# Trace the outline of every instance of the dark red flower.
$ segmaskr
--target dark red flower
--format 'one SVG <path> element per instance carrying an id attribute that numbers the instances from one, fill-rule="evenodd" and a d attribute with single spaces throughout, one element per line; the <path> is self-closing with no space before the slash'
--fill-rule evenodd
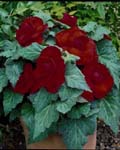
<path id="1" fill-rule="evenodd" d="M 91 63 L 93 61 L 98 61 L 98 56 L 96 50 L 96 46 L 95 42 L 91 39 L 87 37 L 87 33 L 86 33 L 82 30 L 81 30 L 77 27 L 72 27 L 72 28 L 65 30 L 62 31 L 56 34 L 56 43 L 65 50 L 66 50 L 70 53 L 76 55 L 80 57 L 80 60 L 77 61 L 77 64 L 80 65 L 85 65 Z"/>
<path id="2" fill-rule="evenodd" d="M 13 87 L 14 92 L 16 92 L 21 94 L 25 94 L 29 92 L 31 87 L 33 83 L 33 78 L 32 73 L 33 75 L 33 70 L 32 65 L 28 63 L 28 64 L 25 65 L 23 71 L 23 72 L 19 78 L 19 79 L 16 84 L 14 88 Z"/>
<path id="3" fill-rule="evenodd" d="M 109 71 L 106 67 L 105 65 L 98 63 L 92 63 L 94 64 L 87 65 L 82 71 L 85 76 L 86 81 L 90 88 L 91 88 L 92 92 L 84 91 L 82 95 L 83 97 L 89 101 L 92 101 L 96 99 L 100 99 L 105 97 L 112 88 L 113 86 L 113 79 Z"/>
<path id="4" fill-rule="evenodd" d="M 104 34 L 104 39 L 111 40 L 111 37 L 108 35 Z"/>
<path id="5" fill-rule="evenodd" d="M 25 19 L 21 24 L 19 28 L 16 32 L 16 38 L 20 45 L 24 47 L 27 46 L 28 46 L 34 42 L 40 43 L 40 45 L 43 41 L 43 36 L 42 38 L 43 33 L 47 27 L 47 25 L 44 25 L 42 19 L 41 19 L 37 17 L 29 17 Z"/>
<path id="6" fill-rule="evenodd" d="M 68 13 L 64 13 L 63 16 L 63 18 L 61 19 L 59 19 L 59 21 L 65 24 L 67 24 L 67 25 L 72 27 L 77 25 L 77 18 L 74 16 L 69 15 Z"/>
<path id="7" fill-rule="evenodd" d="M 37 63 L 36 67 L 34 71 L 34 84 L 31 89 L 31 92 L 35 92 L 41 88 L 42 87 L 46 88 L 49 92 L 53 93 L 57 92 L 57 91 L 60 87 L 63 82 L 64 84 L 65 78 L 65 66 L 64 61 L 61 56 L 61 53 L 59 49 L 53 46 L 48 46 L 50 47 L 45 48 L 42 52 L 39 58 L 38 58 L 36 63 Z"/>

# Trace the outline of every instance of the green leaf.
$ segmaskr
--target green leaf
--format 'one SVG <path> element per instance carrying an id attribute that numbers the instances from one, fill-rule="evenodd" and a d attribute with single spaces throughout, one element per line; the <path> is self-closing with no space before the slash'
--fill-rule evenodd
<path id="1" fill-rule="evenodd" d="M 17 51 L 16 48 L 17 50 L 17 45 L 16 41 L 12 42 L 8 40 L 5 40 L 0 43 L 0 48 L 3 50 L 0 52 L 0 56 L 7 57 L 7 58 L 12 57 L 15 55 L 16 55 Z"/>
<path id="2" fill-rule="evenodd" d="M 53 21 L 48 21 L 47 23 L 49 28 L 52 28 L 54 25 Z"/>
<path id="3" fill-rule="evenodd" d="M 95 132 L 96 126 L 96 117 L 94 116 L 87 118 L 82 118 L 78 120 L 72 119 L 70 119 L 66 120 L 66 119 L 61 122 L 59 126 L 59 133 L 62 134 L 64 142 L 66 145 L 68 149 L 82 149 L 84 145 L 87 141 L 87 136 L 93 134 L 94 130 Z"/>
<path id="4" fill-rule="evenodd" d="M 75 64 L 67 63 L 66 66 L 66 71 L 65 76 L 66 82 L 68 87 L 75 88 L 82 90 L 91 91 L 87 84 L 85 80 L 85 78 L 81 71 L 79 70 Z"/>
<path id="5" fill-rule="evenodd" d="M 41 52 L 44 47 L 45 49 L 45 47 L 36 43 L 35 43 L 31 44 L 31 45 L 24 48 L 21 47 L 21 49 L 19 49 L 19 55 L 24 58 L 32 61 L 33 60 L 37 59 L 39 57 L 40 53 Z"/>
<path id="6" fill-rule="evenodd" d="M 99 108 L 93 108 L 95 109 L 92 109 L 88 112 L 89 113 L 84 116 L 89 117 L 95 114 L 97 115 L 99 111 Z"/>
<path id="7" fill-rule="evenodd" d="M 5 40 L 0 43 L 0 47 L 2 51 L 0 52 L 0 56 L 6 57 L 7 58 L 11 58 L 12 60 L 20 58 L 19 57 L 19 47 L 20 47 L 16 41 L 12 42 L 8 40 Z"/>
<path id="8" fill-rule="evenodd" d="M 105 19 L 105 12 L 106 14 L 104 6 L 102 3 L 98 3 L 97 10 L 101 18 Z"/>
<path id="9" fill-rule="evenodd" d="M 7 77 L 5 73 L 5 68 L 0 68 L 0 91 L 1 93 L 3 89 L 6 85 L 7 87 L 8 81 Z"/>
<path id="10" fill-rule="evenodd" d="M 33 15 L 38 17 L 42 19 L 44 22 L 44 23 L 48 23 L 46 22 L 52 19 L 50 15 L 51 14 L 45 13 L 44 12 L 40 10 L 39 12 L 33 12 Z"/>
<path id="11" fill-rule="evenodd" d="M 54 134 L 57 132 L 57 127 L 55 123 L 52 124 L 52 125 L 43 132 L 38 135 L 38 137 L 34 138 L 33 139 L 33 134 L 31 134 L 31 138 L 29 138 L 29 142 L 28 140 L 29 144 L 31 144 L 35 142 L 39 142 L 42 141 L 48 137 L 49 135 Z M 31 129 L 33 132 L 33 125 Z"/>
<path id="12" fill-rule="evenodd" d="M 33 108 L 29 103 L 25 103 L 22 108 L 21 112 L 22 116 L 21 118 L 24 124 L 28 127 L 29 133 L 29 137 L 28 142 L 29 144 L 32 143 L 36 142 L 41 141 L 46 138 L 48 138 L 46 137 L 50 134 L 54 134 L 52 133 L 56 132 L 56 125 L 54 124 L 51 125 L 50 128 L 46 129 L 44 132 L 40 133 L 37 137 L 33 139 L 34 129 L 35 122 L 34 117 L 34 115 L 35 113 Z"/>
<path id="13" fill-rule="evenodd" d="M 0 18 L 5 17 L 9 16 L 8 15 L 8 13 L 5 9 L 1 8 L 0 9 Z"/>
<path id="14" fill-rule="evenodd" d="M 85 32 L 90 32 L 95 30 L 97 27 L 97 23 L 92 21 L 89 21 L 91 22 L 87 22 L 89 23 L 83 27 L 83 30 L 87 31 Z"/>
<path id="15" fill-rule="evenodd" d="M 38 113 L 39 112 L 35 113 L 35 126 L 34 131 L 33 138 L 36 138 L 38 135 L 46 130 L 46 128 L 49 128 L 50 127 L 52 123 L 57 121 L 59 117 L 59 113 L 56 111 L 55 106 L 56 105 L 51 104 L 49 105 L 43 109 L 42 110 L 42 111 Z"/>
<path id="16" fill-rule="evenodd" d="M 71 110 L 71 111 L 68 112 L 67 116 L 72 119 L 78 119 L 83 116 L 88 117 L 89 117 L 96 114 L 97 115 L 99 111 L 99 108 L 96 106 L 93 107 L 93 101 L 92 103 L 88 103 L 84 102 L 86 103 L 82 103 L 78 105 L 78 103 L 76 107 L 75 105 Z"/>
<path id="17" fill-rule="evenodd" d="M 21 120 L 24 125 L 27 126 L 29 132 L 28 136 L 28 140 L 29 142 L 33 142 L 33 138 L 34 126 L 34 110 L 32 106 L 30 106 L 32 105 L 28 103 L 24 103 L 21 110 Z"/>
<path id="18" fill-rule="evenodd" d="M 73 99 L 69 98 L 68 100 L 60 102 L 60 101 L 56 103 L 56 107 L 57 111 L 63 114 L 64 114 L 71 110 L 72 107 L 76 104 L 77 100 L 77 98 L 71 98 Z"/>
<path id="19" fill-rule="evenodd" d="M 119 127 L 119 123 L 120 115 L 119 111 L 120 107 L 120 95 L 118 90 L 117 89 L 113 89 L 111 93 L 109 93 L 109 95 L 102 99 L 97 101 L 100 109 L 98 116 L 101 120 L 102 118 L 106 124 L 110 126 L 113 131 L 113 132 L 117 134 Z"/>
<path id="20" fill-rule="evenodd" d="M 106 28 L 102 26 L 98 25 L 96 31 L 95 29 L 94 33 L 91 33 L 90 36 L 93 40 L 99 41 L 99 40 L 103 39 L 105 33 L 106 35 L 110 34 L 110 31 Z"/>
<path id="21" fill-rule="evenodd" d="M 84 104 L 81 104 L 72 108 L 72 109 L 69 113 L 68 111 L 68 115 L 67 113 L 68 117 L 72 118 L 73 119 L 79 119 L 82 115 L 86 115 L 85 116 L 89 113 L 90 109 L 90 104 L 88 103 Z"/>
<path id="22" fill-rule="evenodd" d="M 118 60 L 116 48 L 114 47 L 111 41 L 105 40 L 101 40 L 103 41 L 99 41 L 97 44 L 97 48 L 99 55 L 99 59 L 101 63 L 106 65 L 106 66 L 110 71 L 111 75 L 113 76 L 114 82 L 117 88 L 119 88 L 120 80 L 120 73 L 119 75 L 120 67 L 120 62 Z"/>
<path id="23" fill-rule="evenodd" d="M 95 22 L 91 22 L 91 20 L 88 24 L 83 27 L 83 31 L 84 30 L 87 32 L 89 32 L 89 35 L 93 40 L 98 41 L 102 39 L 103 39 L 104 35 L 104 34 L 108 34 L 106 35 L 110 34 L 110 32 L 107 28 L 97 24 Z"/>
<path id="24" fill-rule="evenodd" d="M 29 5 L 29 10 L 30 8 L 33 12 L 33 13 L 40 10 L 43 10 L 45 6 L 42 2 L 39 1 L 39 2 L 36 1 L 35 3 L 31 1 L 32 2 L 28 2 L 27 5 Z"/>
<path id="25" fill-rule="evenodd" d="M 3 103 L 4 110 L 5 114 L 6 115 L 20 103 L 22 102 L 23 98 L 23 96 L 17 93 L 12 92 L 14 91 L 9 90 L 5 90 L 3 94 L 4 94 Z"/>
<path id="26" fill-rule="evenodd" d="M 55 39 L 54 37 L 50 36 L 49 36 L 46 41 L 46 44 L 51 45 L 55 45 L 56 44 Z"/>
<path id="27" fill-rule="evenodd" d="M 81 96 L 79 96 L 77 102 L 80 103 L 88 103 L 88 101 L 84 98 Z"/>
<path id="28" fill-rule="evenodd" d="M 10 62 L 6 63 L 6 74 L 10 82 L 13 86 L 15 86 L 17 81 L 18 81 L 19 77 L 23 70 L 23 62 L 18 62 L 8 61 Z"/>
<path id="29" fill-rule="evenodd" d="M 52 100 L 56 100 L 58 96 L 56 94 L 52 94 L 48 92 L 43 88 L 41 88 L 37 93 L 33 94 L 32 94 L 28 97 L 32 103 L 34 108 L 35 108 L 35 111 L 38 112 L 39 112 L 49 104 L 50 104 Z"/>
<path id="30" fill-rule="evenodd" d="M 61 99 L 61 101 L 64 101 L 70 98 L 73 99 L 71 98 L 75 98 L 81 95 L 83 91 L 81 90 L 80 90 L 73 88 L 67 87 L 66 83 L 65 85 L 64 83 L 59 90 L 59 95 Z"/>
<path id="31" fill-rule="evenodd" d="M 64 14 L 66 12 L 65 7 L 61 6 L 58 4 L 57 5 L 53 5 L 53 6 L 50 12 L 52 13 L 50 14 L 54 14 L 54 15 L 58 17 L 56 18 L 59 18 L 63 16 L 63 12 Z"/>
<path id="32" fill-rule="evenodd" d="M 20 108 L 16 108 L 18 109 L 13 109 L 10 114 L 9 119 L 10 122 L 14 121 L 16 118 L 20 117 Z"/>
<path id="33" fill-rule="evenodd" d="M 21 116 L 22 118 L 21 119 L 25 122 L 26 126 L 30 129 L 28 130 L 32 131 L 30 130 L 31 128 L 33 132 L 34 128 L 33 129 L 34 122 L 34 110 L 31 104 L 27 103 L 24 103 L 21 109 Z"/>
<path id="34" fill-rule="evenodd" d="M 114 63 L 116 62 L 109 61 L 111 62 L 104 62 L 104 65 L 105 63 L 108 69 L 109 69 L 112 76 L 114 80 L 114 82 L 117 88 L 119 88 L 120 84 L 120 76 L 119 72 L 120 68 L 120 63 L 118 62 Z"/>
<path id="35" fill-rule="evenodd" d="M 17 7 L 14 12 L 14 16 L 16 14 L 23 15 L 24 12 L 28 9 L 25 4 L 26 3 L 20 2 L 18 2 Z"/>
<path id="36" fill-rule="evenodd" d="M 56 33 L 54 31 L 50 30 L 49 33 L 50 36 L 55 37 Z"/>
<path id="37" fill-rule="evenodd" d="M 21 47 L 16 41 L 13 42 L 6 40 L 4 42 L 3 40 L 0 44 L 0 48 L 3 50 L 0 52 L 0 56 L 1 56 L 13 59 L 19 59 L 17 58 L 22 57 L 29 60 L 35 60 L 40 54 L 41 51 L 43 51 L 41 50 L 45 48 L 45 46 L 43 46 L 37 43 L 34 43 L 29 46 L 25 47 Z"/>
<path id="38" fill-rule="evenodd" d="M 77 56 L 69 53 L 70 52 L 64 51 L 63 54 L 63 56 L 62 56 L 65 62 L 65 63 L 70 62 L 75 62 L 81 58 Z"/>
<path id="39" fill-rule="evenodd" d="M 9 25 L 3 24 L 2 23 L 1 28 L 5 34 L 6 34 L 11 37 L 13 36 L 13 31 L 12 33 L 11 26 Z"/>

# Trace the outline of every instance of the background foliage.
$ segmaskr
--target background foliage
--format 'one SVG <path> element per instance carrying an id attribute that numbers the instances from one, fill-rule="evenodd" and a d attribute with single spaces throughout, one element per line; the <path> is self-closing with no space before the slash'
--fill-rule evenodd
<path id="1" fill-rule="evenodd" d="M 12 39 L 12 31 L 14 31 L 13 27 L 14 25 L 17 29 L 18 24 L 21 20 L 27 16 L 29 16 L 34 12 L 36 12 L 42 10 L 47 13 L 51 14 L 54 18 L 60 18 L 64 12 L 67 12 L 78 17 L 78 24 L 81 26 L 85 25 L 86 23 L 90 21 L 94 21 L 106 27 L 111 30 L 111 34 L 113 41 L 117 48 L 120 53 L 120 7 L 120 3 L 118 2 L 72 2 L 68 1 L 60 2 L 56 1 L 50 2 L 34 2 L 31 1 L 27 2 L 0 2 L 0 27 L 1 25 L 0 34 L 3 30 L 6 34 L 7 37 L 8 33 Z M 1 36 L 0 38 L 1 40 Z"/>

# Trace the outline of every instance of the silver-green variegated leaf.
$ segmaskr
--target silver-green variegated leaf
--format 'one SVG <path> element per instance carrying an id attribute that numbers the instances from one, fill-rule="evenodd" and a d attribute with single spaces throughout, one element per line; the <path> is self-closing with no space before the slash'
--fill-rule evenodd
<path id="1" fill-rule="evenodd" d="M 34 60 L 38 58 L 41 52 L 45 47 L 45 46 L 40 45 L 36 43 L 35 43 L 31 44 L 31 45 L 24 48 L 21 47 L 19 50 L 19 56 L 25 58 L 25 59 L 33 61 Z"/>
<path id="2" fill-rule="evenodd" d="M 88 101 L 84 98 L 81 96 L 79 96 L 77 102 L 80 103 L 88 103 Z"/>
<path id="3" fill-rule="evenodd" d="M 35 139 L 33 139 L 34 127 L 35 123 L 34 125 L 34 110 L 32 106 L 30 104 L 26 103 L 22 106 L 21 113 L 21 117 L 22 115 L 21 119 L 21 123 L 25 124 L 29 130 L 28 139 L 28 143 L 30 143 L 37 142 L 37 138 Z M 42 140 L 46 137 L 46 133 L 43 133 L 39 135 L 39 141 Z"/>
<path id="4" fill-rule="evenodd" d="M 3 51 L 0 52 L 0 56 L 7 57 L 5 58 L 18 59 L 19 57 L 19 49 L 18 51 L 19 47 L 19 46 L 17 42 L 16 41 L 12 42 L 8 40 L 5 40 L 1 42 L 0 45 L 0 49 Z"/>
<path id="5" fill-rule="evenodd" d="M 11 110 L 15 108 L 18 104 L 22 102 L 23 98 L 23 96 L 21 94 L 15 93 L 11 90 L 5 90 L 3 94 L 4 95 L 3 98 L 3 106 L 5 114 L 6 116 L 10 111 L 11 113 Z"/>
<path id="6" fill-rule="evenodd" d="M 95 114 L 97 115 L 99 112 L 99 108 L 96 108 L 92 109 L 84 116 L 89 117 Z"/>
<path id="7" fill-rule="evenodd" d="M 66 145 L 68 149 L 82 149 L 84 145 L 87 141 L 87 136 L 93 134 L 96 128 L 96 116 L 90 116 L 92 117 L 77 119 L 78 120 L 74 119 L 67 119 L 62 121 L 59 126 L 59 133 L 62 134 L 62 135 L 64 142 Z"/>
<path id="8" fill-rule="evenodd" d="M 25 103 L 22 105 L 21 112 L 21 122 L 24 123 L 25 123 L 25 124 L 29 130 L 29 137 L 30 139 L 32 135 L 34 130 L 34 110 L 31 104 L 27 103 Z"/>
<path id="9" fill-rule="evenodd" d="M 86 103 L 84 104 L 80 104 L 77 106 L 72 108 L 72 110 L 68 112 L 67 116 L 68 114 L 68 118 L 69 117 L 73 119 L 79 119 L 82 115 L 86 116 L 90 111 L 90 103 Z"/>
<path id="10" fill-rule="evenodd" d="M 101 120 L 102 118 L 106 124 L 109 125 L 114 132 L 115 133 L 117 134 L 119 127 L 120 111 L 119 112 L 120 108 L 120 94 L 118 90 L 117 89 L 113 89 L 111 93 L 109 93 L 109 95 L 102 99 L 97 101 L 98 105 L 100 110 L 98 116 Z"/>
<path id="11" fill-rule="evenodd" d="M 3 50 L 0 52 L 0 56 L 1 56 L 12 59 L 12 60 L 19 59 L 17 58 L 21 57 L 32 61 L 39 57 L 41 51 L 46 47 L 44 46 L 43 46 L 37 43 L 33 43 L 29 46 L 25 47 L 21 47 L 17 41 L 12 42 L 7 40 L 4 40 L 6 41 L 2 41 L 0 44 L 0 48 Z"/>
<path id="12" fill-rule="evenodd" d="M 44 13 L 43 11 L 39 10 L 39 12 L 33 12 L 33 15 L 38 17 L 42 19 L 44 22 L 44 23 L 48 23 L 46 22 L 52 19 L 50 15 L 51 14 Z"/>
<path id="13" fill-rule="evenodd" d="M 59 118 L 59 114 L 55 108 L 55 105 L 53 104 L 51 104 L 45 107 L 45 108 L 40 111 L 42 112 L 35 112 L 35 125 L 33 137 L 34 139 L 40 135 L 38 134 L 41 134 L 43 132 L 53 124 L 51 123 L 57 122 L 58 118 Z"/>
<path id="14" fill-rule="evenodd" d="M 5 69 L 7 70 L 5 70 L 7 77 L 12 85 L 15 86 L 23 70 L 23 62 L 19 61 L 21 62 L 8 61 L 10 62 L 8 62 L 5 64 L 6 68 Z"/>
<path id="15" fill-rule="evenodd" d="M 64 51 L 63 54 L 63 56 L 62 56 L 65 62 L 65 63 L 70 62 L 75 62 L 81 58 L 77 56 L 69 53 L 70 52 Z"/>
<path id="16" fill-rule="evenodd" d="M 53 134 L 56 130 L 56 124 L 53 124 L 49 127 L 51 128 L 46 129 L 45 131 L 41 133 L 35 138 L 33 138 L 34 131 L 35 121 L 35 117 L 34 119 L 35 112 L 33 107 L 29 103 L 25 103 L 22 108 L 21 111 L 21 117 L 22 115 L 21 119 L 22 123 L 26 125 L 27 126 L 29 130 L 28 141 L 29 144 L 40 141 L 44 140 L 49 134 Z"/>
<path id="17" fill-rule="evenodd" d="M 8 79 L 5 72 L 5 68 L 1 68 L 0 71 L 0 92 L 2 92 L 2 91 L 5 86 L 7 86 L 8 82 Z"/>
<path id="18" fill-rule="evenodd" d="M 43 88 L 41 88 L 37 93 L 33 94 L 32 94 L 29 96 L 28 97 L 32 103 L 34 108 L 35 108 L 36 113 L 37 112 L 40 112 L 43 108 L 50 104 L 51 102 L 56 100 L 58 96 L 56 95 L 58 94 L 54 94 L 47 92 L 48 91 Z"/>
<path id="19" fill-rule="evenodd" d="M 86 24 L 88 25 L 85 25 L 82 29 L 86 31 L 86 32 L 90 32 L 95 30 L 97 27 L 97 23 L 92 21 L 91 21 Z"/>
<path id="20" fill-rule="evenodd" d="M 88 34 L 93 40 L 98 41 L 104 38 L 104 34 L 106 34 L 106 35 L 110 34 L 110 30 L 107 29 L 107 28 L 100 25 L 99 25 L 95 22 L 89 21 L 91 22 L 87 22 L 89 23 L 83 27 L 83 30 L 87 32 L 88 32 Z"/>
<path id="21" fill-rule="evenodd" d="M 110 71 L 111 75 L 113 76 L 114 82 L 117 88 L 119 88 L 120 82 L 120 73 L 119 75 L 120 69 L 120 61 L 118 60 L 116 48 L 114 47 L 111 41 L 105 40 L 101 40 L 103 41 L 99 41 L 97 44 L 97 48 L 99 55 L 99 59 L 101 63 L 106 65 L 106 66 Z"/>
<path id="22" fill-rule="evenodd" d="M 77 64 L 68 63 L 67 62 L 66 67 L 65 79 L 68 87 L 75 88 L 81 90 L 91 91 L 85 80 L 85 78 L 81 71 L 80 71 L 76 65 Z"/>
<path id="23" fill-rule="evenodd" d="M 46 44 L 53 46 L 56 44 L 55 39 L 54 37 L 50 36 L 49 35 L 46 41 Z"/>
<path id="24" fill-rule="evenodd" d="M 90 33 L 90 37 L 94 40 L 98 41 L 102 39 L 103 39 L 105 34 L 107 35 L 110 34 L 110 31 L 106 28 L 100 25 L 98 25 L 96 31 L 95 29 L 94 33 Z"/>
<path id="25" fill-rule="evenodd" d="M 81 95 L 83 91 L 84 90 L 79 90 L 75 88 L 71 88 L 66 85 L 66 84 L 67 83 L 63 84 L 59 90 L 59 94 L 61 101 L 64 101 L 70 98 L 73 99 L 71 98 L 75 98 Z"/>
<path id="26" fill-rule="evenodd" d="M 56 110 L 61 113 L 64 114 L 71 110 L 72 107 L 76 104 L 77 100 L 77 98 L 71 98 L 73 99 L 69 98 L 68 100 L 64 101 L 62 101 L 56 102 Z"/>

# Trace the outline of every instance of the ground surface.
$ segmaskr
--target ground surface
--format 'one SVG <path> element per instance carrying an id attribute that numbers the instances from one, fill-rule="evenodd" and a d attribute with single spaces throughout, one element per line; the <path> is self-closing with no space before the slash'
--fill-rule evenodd
<path id="1" fill-rule="evenodd" d="M 0 144 L 0 149 L 25 149 L 25 142 L 23 133 L 22 129 L 18 120 L 17 120 L 13 122 L 8 126 L 9 125 L 3 126 L 4 130 L 3 143 Z M 110 149 L 115 150 L 120 149 L 120 131 L 117 136 L 115 136 L 108 126 L 106 126 L 103 122 L 99 121 L 98 120 L 97 137 L 97 144 L 96 149 L 98 150 L 105 149 L 112 150 Z"/>

